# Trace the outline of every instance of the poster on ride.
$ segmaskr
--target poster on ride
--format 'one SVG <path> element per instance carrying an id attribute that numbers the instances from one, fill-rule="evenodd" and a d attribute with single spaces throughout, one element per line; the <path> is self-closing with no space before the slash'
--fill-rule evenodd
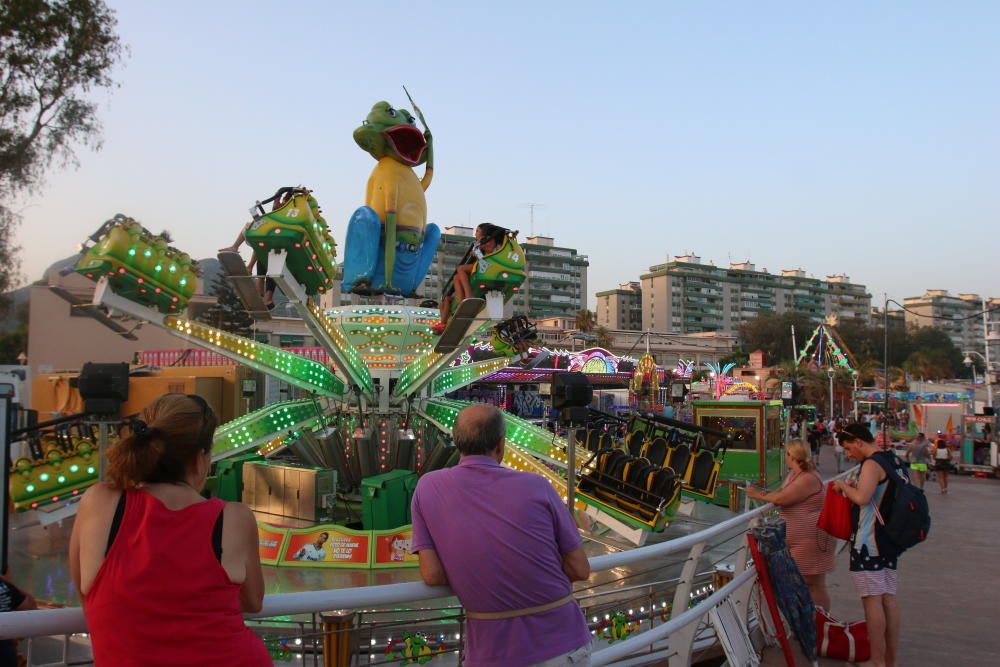
<path id="1" fill-rule="evenodd" d="M 279 527 L 257 521 L 260 560 L 262 564 L 269 565 L 276 565 L 287 536 L 287 530 Z"/>
<path id="2" fill-rule="evenodd" d="M 418 555 L 411 552 L 412 534 L 412 526 L 407 525 L 395 529 L 372 532 L 373 540 L 373 552 L 370 567 L 375 568 L 417 567 L 419 563 Z"/>
<path id="3" fill-rule="evenodd" d="M 371 536 L 370 531 L 357 531 L 333 524 L 326 524 L 303 529 L 290 529 L 278 564 L 282 566 L 303 567 L 356 567 L 368 565 Z"/>

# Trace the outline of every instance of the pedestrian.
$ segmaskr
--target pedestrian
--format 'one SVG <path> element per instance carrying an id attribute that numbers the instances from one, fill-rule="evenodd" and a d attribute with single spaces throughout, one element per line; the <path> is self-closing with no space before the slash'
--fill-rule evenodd
<path id="1" fill-rule="evenodd" d="M 855 586 L 863 604 L 871 651 L 870 666 L 879 667 L 898 665 L 898 643 L 900 628 L 900 613 L 897 601 L 897 555 L 887 552 L 881 547 L 883 526 L 875 515 L 887 516 L 895 490 L 895 483 L 886 472 L 887 467 L 905 478 L 906 472 L 892 452 L 880 450 L 875 444 L 870 430 L 862 426 L 850 426 L 840 432 L 840 440 L 850 458 L 862 462 L 860 476 L 856 481 L 835 480 L 835 488 L 857 506 L 850 543 L 850 569 Z"/>
<path id="2" fill-rule="evenodd" d="M 923 433 L 918 433 L 916 437 L 908 444 L 908 461 L 912 480 L 920 489 L 924 488 L 925 479 L 929 465 L 931 461 L 930 444 Z"/>
<path id="3" fill-rule="evenodd" d="M 263 643 L 244 622 L 242 613 L 261 611 L 263 588 L 256 521 L 251 511 L 240 503 L 205 498 L 200 494 L 208 476 L 217 418 L 205 400 L 195 395 L 165 394 L 148 406 L 131 423 L 131 433 L 112 446 L 107 453 L 107 481 L 91 486 L 80 501 L 70 543 L 70 570 L 83 602 L 95 664 L 132 666 L 233 665 L 260 667 L 273 664 Z"/>
<path id="4" fill-rule="evenodd" d="M 819 466 L 820 447 L 825 433 L 825 426 L 822 418 L 817 418 L 812 428 L 809 432 L 808 439 L 813 459 L 818 469 Z"/>
<path id="5" fill-rule="evenodd" d="M 748 487 L 745 493 L 748 497 L 777 505 L 786 523 L 786 542 L 793 559 L 805 580 L 814 603 L 826 610 L 830 610 L 830 597 L 825 585 L 825 575 L 834 570 L 835 540 L 816 526 L 824 503 L 823 480 L 816 470 L 808 448 L 801 440 L 791 440 L 786 447 L 785 460 L 790 473 L 778 491 L 772 491 Z"/>
<path id="6" fill-rule="evenodd" d="M 934 445 L 934 458 L 936 475 L 941 494 L 947 494 L 948 490 L 948 479 L 952 464 L 951 461 L 951 454 L 948 445 L 947 439 L 941 431 L 938 431 Z"/>
<path id="7" fill-rule="evenodd" d="M 503 414 L 493 406 L 471 405 L 459 412 L 451 436 L 462 457 L 457 466 L 427 473 L 419 481 L 412 499 L 412 552 L 418 552 L 421 577 L 429 586 L 449 584 L 466 610 L 465 665 L 469 667 L 497 667 L 515 665 L 590 665 L 591 634 L 573 594 L 572 582 L 586 580 L 591 572 L 578 530 L 564 502 L 546 479 L 534 473 L 518 472 L 501 466 L 505 449 L 505 428 Z"/>

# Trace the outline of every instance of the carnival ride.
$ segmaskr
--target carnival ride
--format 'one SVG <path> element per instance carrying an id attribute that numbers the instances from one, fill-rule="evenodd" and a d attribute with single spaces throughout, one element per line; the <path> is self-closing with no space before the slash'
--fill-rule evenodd
<path id="1" fill-rule="evenodd" d="M 332 290 L 337 249 L 315 198 L 306 187 L 286 187 L 256 204 L 243 234 L 257 261 L 259 277 L 269 280 L 282 292 L 326 356 L 313 359 L 188 318 L 184 310 L 196 287 L 197 263 L 129 217 L 115 216 L 94 235 L 75 271 L 97 283 L 92 305 L 160 329 L 184 341 L 300 389 L 300 398 L 273 402 L 221 425 L 216 432 L 211 457 L 216 464 L 252 451 L 268 457 L 286 449 L 307 464 L 336 468 L 341 488 L 357 488 L 363 478 L 403 467 L 421 473 L 454 463 L 458 457 L 448 437 L 458 413 L 468 404 L 446 395 L 505 368 L 537 334 L 525 318 L 503 321 L 502 304 L 518 291 L 526 276 L 524 255 L 514 233 L 507 233 L 496 251 L 479 260 L 470 279 L 473 297 L 487 304 L 462 322 L 452 345 L 442 349 L 432 329 L 437 311 L 378 298 L 382 303 L 321 308 L 316 297 Z M 505 465 L 542 474 L 565 500 L 573 493 L 577 509 L 597 508 L 597 518 L 613 518 L 643 541 L 646 533 L 664 530 L 676 511 L 682 488 L 711 498 L 718 475 L 717 449 L 689 445 L 704 442 L 703 429 L 677 423 L 632 423 L 625 443 L 588 434 L 579 445 L 508 413 Z M 419 134 L 409 113 L 379 102 L 354 138 L 379 161 L 368 186 L 367 209 L 352 219 L 346 242 L 345 287 L 365 295 L 414 295 L 436 249 L 435 226 L 426 224 L 423 196 L 432 168 L 430 133 Z M 36 455 L 16 460 L 10 482 L 15 508 L 24 510 L 71 500 L 97 479 L 100 460 L 97 434 L 84 425 L 74 431 L 37 442 Z M 464 354 L 473 343 L 493 341 L 494 357 L 474 362 Z M 421 184 L 409 168 L 426 160 L 428 170 Z M 576 471 L 568 475 L 569 447 L 575 447 Z M 393 191 L 393 205 L 379 197 Z M 586 449 L 600 440 L 600 452 Z M 571 489 L 566 478 L 581 480 Z"/>

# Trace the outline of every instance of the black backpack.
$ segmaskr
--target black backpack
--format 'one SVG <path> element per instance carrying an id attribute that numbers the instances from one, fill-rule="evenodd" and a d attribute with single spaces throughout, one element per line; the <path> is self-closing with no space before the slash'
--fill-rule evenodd
<path id="1" fill-rule="evenodd" d="M 928 503 L 923 490 L 911 484 L 908 476 L 899 458 L 894 454 L 887 452 L 870 457 L 883 467 L 893 487 L 887 490 L 887 494 L 892 494 L 882 500 L 879 518 L 884 520 L 880 538 L 877 534 L 879 550 L 887 555 L 900 555 L 908 549 L 926 540 L 929 533 L 931 522 Z"/>

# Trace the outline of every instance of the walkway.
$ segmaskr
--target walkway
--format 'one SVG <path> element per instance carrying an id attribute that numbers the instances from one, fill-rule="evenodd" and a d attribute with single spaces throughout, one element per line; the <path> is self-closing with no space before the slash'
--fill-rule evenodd
<path id="1" fill-rule="evenodd" d="M 936 483 L 926 484 L 932 519 L 931 533 L 927 541 L 904 555 L 900 562 L 898 599 L 902 612 L 901 646 L 899 664 L 904 667 L 959 665 L 966 667 L 997 665 L 1000 652 L 999 612 L 995 589 L 1000 585 L 1000 520 L 1000 480 L 952 476 L 948 495 L 940 495 Z M 837 571 L 830 575 L 828 583 L 835 617 L 842 620 L 863 620 L 863 611 L 850 577 L 847 556 L 846 552 L 838 556 Z M 777 667 L 785 664 L 779 649 L 771 648 L 765 654 L 764 665 Z M 820 659 L 820 665 L 842 665 L 843 661 Z M 806 665 L 805 658 L 798 654 L 798 664 Z"/>

